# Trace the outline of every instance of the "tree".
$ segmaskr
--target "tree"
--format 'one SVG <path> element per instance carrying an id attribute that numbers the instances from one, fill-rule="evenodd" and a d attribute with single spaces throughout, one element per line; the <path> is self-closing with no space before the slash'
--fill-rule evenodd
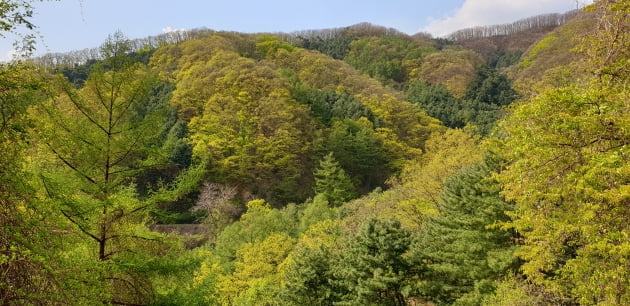
<path id="1" fill-rule="evenodd" d="M 256 62 L 232 52 L 218 52 L 209 60 L 202 63 L 197 62 L 183 73 L 172 100 L 182 111 L 190 113 L 191 119 L 189 123 L 194 158 L 208 163 L 212 181 L 234 185 L 239 185 L 239 189 L 269 199 L 274 199 L 278 203 L 284 203 L 301 198 L 300 184 L 306 163 L 305 158 L 310 147 L 311 120 L 306 107 L 295 102 L 290 95 L 278 73 L 269 65 L 264 62 Z"/>
<path id="2" fill-rule="evenodd" d="M 63 227 L 56 223 L 59 219 L 49 215 L 50 211 L 37 200 L 35 187 L 31 180 L 28 166 L 28 142 L 30 137 L 29 128 L 32 123 L 26 110 L 45 99 L 41 92 L 45 85 L 37 76 L 33 67 L 21 64 L 5 64 L 0 66 L 0 147 L 0 225 L 0 268 L 2 275 L 0 279 L 0 303 L 9 305 L 28 303 L 51 304 L 61 304 L 70 302 L 64 277 L 68 270 L 55 252 L 59 245 L 58 236 L 51 233 L 48 229 L 63 230 Z M 77 287 L 77 301 L 81 300 L 83 287 Z"/>
<path id="3" fill-rule="evenodd" d="M 297 226 L 296 216 L 292 212 L 292 206 L 288 206 L 283 210 L 272 209 L 269 204 L 259 199 L 248 202 L 247 206 L 247 210 L 238 221 L 231 224 L 222 231 L 217 238 L 215 245 L 215 254 L 221 258 L 223 262 L 230 266 L 236 257 L 238 250 L 248 243 L 256 243 L 275 233 L 282 233 L 295 237 Z"/>
<path id="4" fill-rule="evenodd" d="M 468 123 L 461 119 L 461 100 L 456 98 L 442 85 L 434 85 L 424 81 L 411 81 L 406 88 L 406 99 L 411 102 L 417 104 L 431 116 L 440 120 L 446 126 L 452 128 L 462 128 Z"/>
<path id="5" fill-rule="evenodd" d="M 46 98 L 40 92 L 47 86 L 38 76 L 33 66 L 21 63 L 1 63 L 0 68 L 0 221 L 1 226 L 0 233 L 0 304 L 8 305 L 25 304 L 65 304 L 71 301 L 69 295 L 68 268 L 55 251 L 59 246 L 59 239 L 52 231 L 63 228 L 57 224 L 58 219 L 49 215 L 50 211 L 39 205 L 28 167 L 29 128 L 32 124 L 27 110 Z M 7 34 L 18 34 L 20 27 L 25 27 L 31 33 L 36 26 L 29 20 L 34 13 L 32 1 L 0 1 L 0 38 L 5 38 Z M 27 56 L 34 51 L 36 41 L 33 34 L 21 35 L 22 41 L 13 43 L 22 56 Z M 79 302 L 83 301 L 84 285 L 76 284 L 74 301 Z"/>
<path id="6" fill-rule="evenodd" d="M 518 105 L 502 125 L 508 137 L 503 140 L 501 151 L 510 164 L 498 177 L 504 188 L 505 197 L 518 203 L 511 225 L 525 237 L 521 255 L 524 260 L 523 271 L 534 284 L 543 286 L 553 293 L 571 298 L 579 304 L 608 304 L 621 305 L 630 303 L 630 280 L 624 276 L 630 274 L 627 258 L 630 251 L 630 243 L 627 238 L 630 229 L 625 217 L 630 214 L 629 204 L 630 160 L 628 152 L 630 117 L 628 82 L 628 74 L 623 72 L 630 57 L 627 51 L 630 41 L 627 31 L 629 25 L 630 5 L 629 1 L 597 1 L 593 7 L 600 13 L 599 27 L 582 45 L 588 56 L 583 64 L 590 69 L 594 79 L 589 83 L 575 83 L 559 88 L 552 88 L 527 102 Z"/>
<path id="7" fill-rule="evenodd" d="M 480 137 L 473 134 L 466 130 L 450 129 L 443 133 L 433 133 L 426 143 L 424 155 L 419 159 L 410 162 L 401 172 L 400 180 L 395 182 L 392 192 L 398 195 L 398 199 L 392 208 L 396 213 L 397 218 L 407 226 L 412 226 L 417 229 L 424 223 L 425 216 L 436 209 L 439 204 L 440 196 L 444 189 L 444 185 L 448 178 L 462 169 L 469 167 L 481 161 L 483 157 L 479 147 Z"/>
<path id="8" fill-rule="evenodd" d="M 510 80 L 505 75 L 501 74 L 495 69 L 485 66 L 477 68 L 477 76 L 468 86 L 464 99 L 479 103 L 492 104 L 500 106 L 505 106 L 510 104 L 516 100 L 517 96 L 516 91 L 512 88 Z"/>
<path id="9" fill-rule="evenodd" d="M 340 93 L 329 91 L 325 91 L 314 89 L 300 83 L 296 83 L 292 92 L 297 101 L 308 105 L 311 110 L 311 114 L 326 126 L 330 126 L 334 119 L 349 119 L 358 120 L 362 117 L 366 118 L 378 127 L 378 120 L 371 111 L 366 107 L 355 97 L 347 93 Z"/>
<path id="10" fill-rule="evenodd" d="M 382 143 L 379 141 L 377 133 L 373 130 L 373 125 L 365 117 L 355 121 L 350 119 L 340 120 L 334 120 L 331 127 L 325 131 L 314 145 L 315 149 L 322 155 L 332 152 L 336 161 L 351 179 L 356 188 L 362 192 L 368 191 L 382 184 L 388 174 L 391 170 L 386 167 L 387 160 L 383 152 Z"/>
<path id="11" fill-rule="evenodd" d="M 517 94 L 511 87 L 511 83 L 505 75 L 500 74 L 494 69 L 482 65 L 477 70 L 477 75 L 467 87 L 466 94 L 461 98 L 455 98 L 443 85 L 435 85 L 422 81 L 411 82 L 406 90 L 408 100 L 421 106 L 430 115 L 441 120 L 447 126 L 453 128 L 462 128 L 468 125 L 476 126 L 478 134 L 488 135 L 495 126 L 496 121 L 500 118 L 503 113 L 502 107 L 515 101 Z"/>
<path id="12" fill-rule="evenodd" d="M 483 60 L 479 54 L 469 50 L 457 50 L 450 48 L 428 55 L 424 60 L 416 77 L 420 78 L 433 84 L 440 84 L 447 88 L 454 96 L 459 98 L 464 96 L 468 84 L 474 80 L 476 75 L 475 70 L 483 64 Z"/>
<path id="13" fill-rule="evenodd" d="M 16 35 L 22 39 L 21 43 L 17 40 L 14 44 L 21 56 L 28 57 L 36 49 L 36 37 L 35 33 L 31 33 L 38 27 L 30 21 L 34 13 L 33 0 L 4 0 L 0 2 L 0 16 L 3 16 L 0 20 L 0 37 L 4 38 L 6 33 Z M 18 30 L 23 27 L 30 33 L 25 35 Z"/>
<path id="14" fill-rule="evenodd" d="M 315 178 L 315 192 L 326 196 L 332 205 L 338 206 L 355 197 L 354 187 L 350 179 L 336 161 L 331 153 L 328 154 L 320 161 L 319 168 L 315 170 L 314 174 Z"/>
<path id="15" fill-rule="evenodd" d="M 629 162 L 625 151 L 630 138 L 626 129 L 619 127 L 628 125 L 627 92 L 605 89 L 593 89 L 564 88 L 553 90 L 519 107 L 504 124 L 510 135 L 503 145 L 510 150 L 502 152 L 512 162 L 507 170 L 501 173 L 500 180 L 505 186 L 505 197 L 519 203 L 513 226 L 527 238 L 522 255 L 527 261 L 523 266 L 524 272 L 538 283 L 547 286 L 559 294 L 570 294 L 586 301 L 611 301 L 622 304 L 630 298 L 627 280 L 618 278 L 619 273 L 625 274 L 625 266 L 617 264 L 625 255 L 630 246 L 622 236 L 628 229 L 626 223 L 619 220 L 619 216 L 627 214 L 627 186 Z"/>
<path id="16" fill-rule="evenodd" d="M 364 305 L 368 304 L 387 305 L 406 305 L 406 298 L 409 294 L 411 289 L 409 281 L 411 271 L 409 263 L 404 256 L 411 244 L 411 233 L 401 227 L 398 221 L 384 221 L 376 219 L 369 219 L 363 225 L 360 231 L 352 240 L 347 250 L 343 252 L 332 268 L 334 277 L 333 283 L 338 287 L 336 294 L 339 300 L 338 305 Z"/>
<path id="17" fill-rule="evenodd" d="M 322 245 L 308 246 L 299 245 L 290 254 L 287 262 L 287 266 L 283 269 L 284 275 L 283 282 L 285 287 L 280 296 L 285 302 L 292 303 L 292 305 L 332 305 L 335 301 L 335 295 L 336 289 L 331 283 L 333 277 L 331 268 L 333 253 L 328 247 Z"/>
<path id="18" fill-rule="evenodd" d="M 294 239 L 283 233 L 273 233 L 265 238 L 264 240 L 246 244 L 237 251 L 234 272 L 219 278 L 218 289 L 220 297 L 219 301 L 224 305 L 269 305 L 273 301 L 280 290 L 280 276 L 278 272 L 279 266 L 293 248 L 295 243 Z"/>
<path id="19" fill-rule="evenodd" d="M 100 49 L 105 61 L 96 66 L 82 89 L 77 90 L 65 80 L 56 77 L 49 80 L 58 87 L 50 93 L 51 98 L 36 109 L 41 118 L 38 124 L 40 151 L 49 153 L 39 157 L 42 163 L 40 176 L 48 198 L 58 207 L 59 211 L 87 241 L 85 246 L 97 265 L 103 267 L 104 273 L 100 279 L 105 290 L 111 294 L 111 303 L 145 303 L 152 295 L 150 283 L 139 274 L 124 266 L 136 261 L 131 254 L 140 250 L 148 252 L 157 247 L 156 243 L 157 237 L 144 226 L 152 203 L 150 199 L 140 199 L 133 184 L 134 174 L 151 166 L 149 157 L 159 146 L 155 131 L 159 131 L 164 117 L 164 105 L 147 104 L 151 90 L 157 79 L 141 65 L 131 63 L 127 55 L 129 48 L 127 39 L 119 32 L 110 36 Z"/>
<path id="20" fill-rule="evenodd" d="M 233 203 L 234 198 L 237 192 L 237 188 L 215 183 L 205 182 L 201 190 L 195 205 L 190 209 L 194 212 L 200 212 L 204 213 L 201 222 L 209 225 L 209 232 L 211 239 L 216 237 L 223 229 L 234 221 L 242 212 L 242 208 Z"/>
<path id="21" fill-rule="evenodd" d="M 385 83 L 403 83 L 407 78 L 409 72 L 404 69 L 403 61 L 411 61 L 420 62 L 424 54 L 429 51 L 418 48 L 420 47 L 410 40 L 399 37 L 390 36 L 378 37 L 369 37 L 361 38 L 350 43 L 350 48 L 348 53 L 344 60 L 357 69 L 373 78 Z"/>
<path id="22" fill-rule="evenodd" d="M 299 217 L 299 229 L 301 233 L 305 232 L 313 225 L 326 220 L 334 219 L 338 217 L 338 212 L 336 208 L 330 207 L 328 199 L 326 195 L 322 193 L 317 193 L 313 199 L 308 201 L 303 204 L 305 206 L 301 213 Z"/>
<path id="23" fill-rule="evenodd" d="M 319 37 L 307 38 L 302 38 L 299 45 L 300 47 L 311 50 L 316 50 L 333 58 L 338 60 L 342 60 L 346 56 L 348 52 L 350 43 L 352 42 L 353 38 L 345 36 L 340 36 L 327 39 L 323 39 Z"/>
<path id="24" fill-rule="evenodd" d="M 480 304 L 482 296 L 494 292 L 493 282 L 516 268 L 514 234 L 491 226 L 499 222 L 504 222 L 510 220 L 506 212 L 513 210 L 513 205 L 504 201 L 500 196 L 500 185 L 491 178 L 492 173 L 499 170 L 499 162 L 487 157 L 484 162 L 462 170 L 449 178 L 445 184 L 441 199 L 437 207 L 437 214 L 428 216 L 423 224 L 419 238 L 413 247 L 414 261 L 425 269 L 421 277 L 424 281 L 420 285 L 421 294 L 428 299 L 441 304 L 451 304 L 456 301 L 465 304 Z"/>

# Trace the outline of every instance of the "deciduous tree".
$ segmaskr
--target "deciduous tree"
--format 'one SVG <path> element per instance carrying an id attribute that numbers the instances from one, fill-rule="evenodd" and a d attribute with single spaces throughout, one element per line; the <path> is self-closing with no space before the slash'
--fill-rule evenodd
<path id="1" fill-rule="evenodd" d="M 132 64 L 126 53 L 129 51 L 126 38 L 119 32 L 109 37 L 102 47 L 103 63 L 96 67 L 81 90 L 77 90 L 65 80 L 53 77 L 50 81 L 57 87 L 50 91 L 51 98 L 34 111 L 41 118 L 37 125 L 40 149 L 44 153 L 39 157 L 40 175 L 46 195 L 59 211 L 86 240 L 85 251 L 104 272 L 100 279 L 103 290 L 111 295 L 111 303 L 140 303 L 148 301 L 153 294 L 150 283 L 140 274 L 124 266 L 136 261 L 132 255 L 140 250 L 150 251 L 158 246 L 154 242 L 159 239 L 144 226 L 152 201 L 139 197 L 133 184 L 134 174 L 152 165 L 145 163 L 158 146 L 156 131 L 163 122 L 164 106 L 147 103 L 151 89 L 157 79 L 141 65 Z"/>

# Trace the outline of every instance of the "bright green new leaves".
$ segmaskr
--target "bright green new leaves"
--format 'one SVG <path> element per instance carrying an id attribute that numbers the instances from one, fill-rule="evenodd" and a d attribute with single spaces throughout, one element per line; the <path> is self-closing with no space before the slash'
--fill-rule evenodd
<path id="1" fill-rule="evenodd" d="M 579 297 L 581 301 L 618 302 L 629 301 L 627 278 L 621 276 L 630 273 L 624 264 L 630 251 L 630 244 L 627 239 L 630 228 L 620 217 L 628 214 L 630 169 L 628 145 L 630 141 L 630 111 L 627 104 L 629 95 L 627 91 L 596 89 L 564 88 L 550 91 L 526 104 L 520 105 L 503 125 L 510 137 L 505 140 L 504 153 L 513 162 L 500 176 L 500 180 L 505 186 L 505 196 L 519 203 L 515 216 L 514 227 L 523 233 L 527 239 L 522 256 L 528 261 L 522 269 L 536 281 L 547 284 L 552 289 Z M 558 275 L 554 278 L 547 277 L 550 273 Z"/>
<path id="2" fill-rule="evenodd" d="M 50 99 L 33 109 L 33 115 L 37 115 L 39 119 L 36 123 L 37 158 L 33 163 L 39 167 L 43 198 L 73 226 L 72 231 L 84 239 L 82 243 L 75 244 L 68 254 L 85 258 L 85 265 L 93 265 L 94 275 L 106 295 L 111 295 L 111 303 L 144 303 L 153 295 L 149 280 L 142 274 L 134 270 L 144 257 L 165 246 L 159 244 L 159 235 L 150 232 L 145 226 L 152 201 L 140 198 L 133 183 L 137 173 L 154 166 L 150 157 L 156 153 L 159 146 L 159 132 L 163 123 L 165 104 L 149 103 L 151 90 L 157 82 L 156 77 L 143 66 L 132 64 L 125 53 L 129 50 L 126 39 L 119 33 L 115 33 L 102 47 L 103 63 L 95 68 L 82 89 L 77 90 L 65 80 L 53 78 L 49 81 L 55 86 L 49 91 Z"/>
<path id="3" fill-rule="evenodd" d="M 296 182 L 304 172 L 304 164 L 303 159 L 309 148 L 310 121 L 306 108 L 293 101 L 277 73 L 269 67 L 249 59 L 243 58 L 234 53 L 219 52 L 207 62 L 198 64 L 180 73 L 182 80 L 186 86 L 178 87 L 174 95 L 174 103 L 184 110 L 188 109 L 195 115 L 190 122 L 190 137 L 194 147 L 193 154 L 196 158 L 209 164 L 213 180 L 242 186 L 259 195 L 284 201 L 294 195 L 286 194 L 288 187 L 280 188 L 283 183 L 297 188 Z M 194 94 L 200 97 L 193 99 L 189 97 Z"/>
<path id="4" fill-rule="evenodd" d="M 630 4 L 627 0 L 617 1 L 608 0 L 599 2 L 591 8 L 596 12 L 599 19 L 597 31 L 585 39 L 585 44 L 579 48 L 588 55 L 590 67 L 600 81 L 627 85 L 630 73 L 628 62 L 630 58 Z"/>
<path id="5" fill-rule="evenodd" d="M 434 212 L 439 202 L 446 180 L 461 169 L 469 167 L 482 160 L 482 151 L 479 147 L 480 138 L 465 130 L 450 129 L 443 133 L 433 133 L 426 143 L 426 150 L 422 158 L 409 163 L 402 171 L 399 182 L 392 191 L 399 195 L 396 204 L 391 208 L 401 222 L 407 227 L 418 228 L 422 225 L 425 215 Z"/>
<path id="6" fill-rule="evenodd" d="M 13 305 L 22 304 L 26 301 L 44 304 L 65 303 L 69 301 L 64 284 L 60 281 L 70 269 L 62 266 L 64 262 L 56 256 L 55 248 L 59 247 L 58 240 L 51 232 L 51 228 L 60 229 L 59 220 L 49 215 L 49 210 L 39 205 L 26 166 L 30 159 L 27 154 L 28 142 L 27 128 L 30 124 L 26 109 L 46 98 L 39 92 L 45 85 L 37 76 L 33 67 L 17 64 L 2 64 L 0 68 L 0 139 L 0 269 L 0 304 Z M 84 287 L 79 286 L 78 291 Z"/>
<path id="7" fill-rule="evenodd" d="M 583 63 L 596 75 L 591 84 L 578 84 L 547 90 L 530 101 L 515 108 L 512 115 L 502 124 L 507 136 L 502 142 L 501 152 L 511 163 L 497 178 L 504 186 L 504 196 L 518 203 L 518 209 L 513 214 L 514 220 L 510 225 L 524 235 L 526 241 L 520 256 L 526 260 L 522 270 L 536 284 L 541 285 L 558 295 L 569 298 L 581 304 L 599 304 L 622 305 L 630 303 L 630 283 L 627 277 L 630 273 L 627 262 L 630 255 L 629 227 L 626 219 L 629 215 L 630 183 L 630 109 L 628 103 L 630 95 L 627 86 L 627 71 L 629 37 L 627 32 L 630 3 L 626 1 L 598 1 L 593 7 L 599 14 L 599 27 L 580 48 L 590 57 Z"/>
<path id="8" fill-rule="evenodd" d="M 247 205 L 247 212 L 241 216 L 240 220 L 228 226 L 219 236 L 216 241 L 215 254 L 219 256 L 226 262 L 232 261 L 235 257 L 238 250 L 243 247 L 246 243 L 253 243 L 263 240 L 268 236 L 274 233 L 280 233 L 293 234 L 296 228 L 296 222 L 293 216 L 287 208 L 281 211 L 276 209 L 272 209 L 264 200 L 252 200 Z"/>
<path id="9" fill-rule="evenodd" d="M 235 265 L 235 271 L 231 274 L 219 278 L 218 289 L 220 297 L 219 301 L 224 305 L 271 305 L 273 300 L 280 290 L 280 280 L 281 276 L 278 272 L 279 266 L 284 260 L 293 247 L 295 243 L 294 239 L 283 233 L 274 233 L 265 238 L 264 240 L 252 243 L 248 243 L 238 250 Z"/>

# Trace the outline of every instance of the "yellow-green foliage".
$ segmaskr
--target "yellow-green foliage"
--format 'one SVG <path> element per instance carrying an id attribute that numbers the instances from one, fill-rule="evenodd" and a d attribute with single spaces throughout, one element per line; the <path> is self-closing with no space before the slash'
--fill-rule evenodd
<path id="1" fill-rule="evenodd" d="M 176 105 L 184 117 L 190 120 L 189 126 L 194 157 L 212 165 L 210 169 L 216 180 L 237 184 L 244 184 L 260 191 L 270 192 L 282 179 L 299 177 L 305 171 L 302 159 L 310 147 L 312 123 L 306 107 L 298 104 L 292 99 L 283 81 L 275 70 L 267 64 L 243 57 L 232 51 L 182 48 L 181 70 L 176 73 L 177 88 L 173 93 L 171 104 Z M 211 40 L 223 41 L 220 37 Z M 263 45 L 274 40 L 263 41 Z M 262 193 L 266 198 L 270 194 Z M 185 61 L 195 59 L 192 63 Z"/>
<path id="2" fill-rule="evenodd" d="M 418 78 L 427 81 L 433 84 L 440 84 L 444 86 L 456 97 L 462 97 L 466 92 L 467 86 L 476 76 L 476 69 L 484 63 L 483 58 L 478 54 L 473 51 L 465 50 L 446 49 L 442 51 L 430 54 L 425 58 L 419 71 L 413 74 Z"/>
<path id="3" fill-rule="evenodd" d="M 571 294 L 586 304 L 592 302 L 626 304 L 630 302 L 630 282 L 626 277 L 630 272 L 626 263 L 630 250 L 628 223 L 618 217 L 629 215 L 628 200 L 630 196 L 630 152 L 627 144 L 629 139 L 630 113 L 627 102 L 630 94 L 627 90 L 603 88 L 580 88 L 569 87 L 549 91 L 527 103 L 520 104 L 502 125 L 510 136 L 504 141 L 503 154 L 512 163 L 499 177 L 505 189 L 504 196 L 519 203 L 512 225 L 527 238 L 521 255 L 526 261 L 522 270 L 535 281 L 560 294 Z M 558 276 L 552 278 L 546 277 L 551 270 Z"/>
<path id="4" fill-rule="evenodd" d="M 516 70 L 511 73 L 512 78 L 515 79 L 515 88 L 520 92 L 526 96 L 530 96 L 535 95 L 538 87 L 542 87 L 563 86 L 563 85 L 553 81 L 554 76 L 557 76 L 560 70 L 568 71 L 571 75 L 570 80 L 575 81 L 584 77 L 584 70 L 577 63 L 581 56 L 573 50 L 586 35 L 590 33 L 595 22 L 594 18 L 594 14 L 582 13 L 556 29 L 532 47 L 524 55 L 521 63 L 515 66 Z M 542 84 L 535 85 L 543 80 Z"/>
<path id="5" fill-rule="evenodd" d="M 237 251 L 237 258 L 235 264 L 235 271 L 231 274 L 220 276 L 217 285 L 219 297 L 219 302 L 223 305 L 253 305 L 270 304 L 278 293 L 280 289 L 280 280 L 282 276 L 279 272 L 279 266 L 293 248 L 295 243 L 294 239 L 282 233 L 274 233 L 261 241 L 247 244 Z"/>
<path id="6" fill-rule="evenodd" d="M 417 106 L 403 100 L 395 90 L 383 86 L 378 82 L 360 73 L 345 63 L 316 52 L 299 49 L 291 52 L 279 48 L 276 55 L 272 57 L 274 62 L 284 68 L 293 70 L 298 80 L 309 87 L 340 92 L 346 92 L 355 96 L 377 116 L 383 120 L 379 131 L 385 150 L 395 154 L 391 156 L 400 156 L 408 158 L 416 156 L 431 132 L 441 129 L 439 122 L 428 116 Z M 397 164 L 399 170 L 402 162 L 398 161 L 391 164 Z M 396 161 L 399 158 L 392 158 Z"/>
<path id="7" fill-rule="evenodd" d="M 418 229 L 422 223 L 425 214 L 434 214 L 445 180 L 450 176 L 461 169 L 481 161 L 483 152 L 479 147 L 479 137 L 472 135 L 468 130 L 449 129 L 442 133 L 438 132 L 432 134 L 426 143 L 426 151 L 422 157 L 415 159 L 404 168 L 400 176 L 400 180 L 394 180 L 392 188 L 382 193 L 374 193 L 347 204 L 348 208 L 354 213 L 346 221 L 350 227 L 354 228 L 367 218 L 371 217 L 386 218 L 395 217 L 407 228 Z"/>
<path id="8" fill-rule="evenodd" d="M 358 70 L 386 84 L 391 83 L 400 83 L 406 81 L 413 69 L 420 66 L 423 58 L 426 54 L 436 51 L 430 47 L 422 48 L 409 38 L 392 36 L 371 36 L 355 40 L 350 44 L 348 53 L 344 60 Z"/>
<path id="9" fill-rule="evenodd" d="M 287 52 L 292 52 L 297 48 L 292 45 L 288 43 L 281 40 L 277 37 L 269 35 L 261 35 L 257 37 L 256 49 L 255 54 L 258 58 L 262 59 L 267 58 L 276 54 L 281 49 Z"/>
<path id="10" fill-rule="evenodd" d="M 521 63 L 521 69 L 527 68 L 528 67 L 532 65 L 533 60 L 537 57 L 539 52 L 542 50 L 549 48 L 550 44 L 558 38 L 552 34 L 550 34 L 535 45 L 523 59 Z"/>

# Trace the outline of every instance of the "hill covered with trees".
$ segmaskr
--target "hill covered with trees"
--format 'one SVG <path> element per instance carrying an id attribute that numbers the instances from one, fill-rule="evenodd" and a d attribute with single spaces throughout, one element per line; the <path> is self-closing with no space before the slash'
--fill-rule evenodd
<path id="1" fill-rule="evenodd" d="M 3 64 L 0 68 L 0 222 L 0 303 L 10 305 L 619 305 L 630 304 L 628 221 L 630 192 L 628 74 L 630 55 L 629 1 L 597 1 L 583 11 L 534 17 L 508 25 L 458 31 L 446 39 L 423 34 L 407 35 L 396 30 L 364 23 L 343 28 L 271 34 L 248 34 L 202 29 L 134 40 L 115 32 L 98 48 Z M 5 22 L 4 32 L 29 23 L 30 2 L 8 1 L 0 13 L 23 17 Z"/>

